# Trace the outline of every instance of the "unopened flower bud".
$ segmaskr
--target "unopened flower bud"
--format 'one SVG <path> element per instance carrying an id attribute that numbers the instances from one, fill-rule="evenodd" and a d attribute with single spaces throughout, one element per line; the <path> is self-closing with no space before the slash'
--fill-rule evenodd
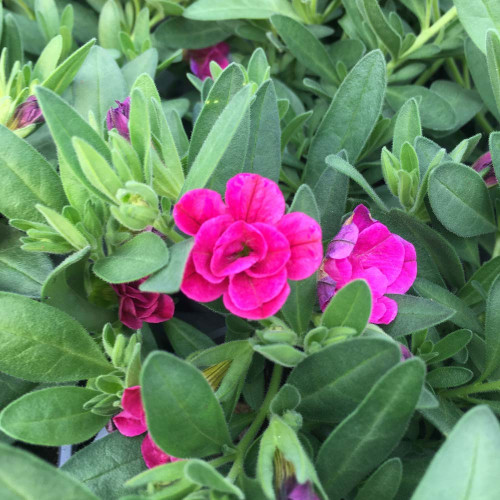
<path id="1" fill-rule="evenodd" d="M 493 167 L 491 153 L 487 152 L 480 157 L 473 165 L 472 168 L 476 171 L 480 173 L 483 177 L 484 181 L 489 188 L 498 184 L 498 182 Z M 485 169 L 489 169 L 483 176 Z"/>
<path id="2" fill-rule="evenodd" d="M 107 113 L 106 122 L 108 130 L 116 129 L 120 135 L 128 140 L 130 138 L 128 121 L 129 123 L 130 105 L 130 97 L 128 97 L 123 101 L 114 101 L 119 105 L 115 108 L 110 108 Z"/>
<path id="3" fill-rule="evenodd" d="M 30 96 L 25 102 L 21 104 L 16 108 L 14 116 L 12 121 L 9 127 L 14 130 L 23 128 L 36 123 L 40 123 L 44 122 L 44 118 L 41 110 L 38 104 L 37 98 L 34 96 Z"/>

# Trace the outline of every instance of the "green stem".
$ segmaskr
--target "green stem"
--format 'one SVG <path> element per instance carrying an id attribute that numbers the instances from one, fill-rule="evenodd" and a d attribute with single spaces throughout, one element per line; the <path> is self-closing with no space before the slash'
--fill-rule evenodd
<path id="1" fill-rule="evenodd" d="M 253 422 L 244 436 L 236 448 L 236 459 L 227 477 L 233 481 L 236 479 L 242 470 L 244 458 L 247 451 L 261 427 L 267 416 L 270 404 L 279 389 L 282 376 L 283 368 L 281 365 L 275 364 L 273 370 L 267 394 Z"/>
<path id="2" fill-rule="evenodd" d="M 496 391 L 500 391 L 500 380 L 490 382 L 482 383 L 476 383 L 469 385 L 446 391 L 441 392 L 440 395 L 448 398 L 452 397 L 462 397 L 466 396 L 470 394 Z"/>
<path id="3" fill-rule="evenodd" d="M 235 456 L 234 454 L 229 454 L 231 455 L 227 455 L 216 458 L 208 462 L 211 465 L 215 468 L 219 467 L 225 464 L 234 460 Z"/>
<path id="4" fill-rule="evenodd" d="M 475 118 L 478 124 L 485 132 L 488 135 L 495 131 L 493 127 L 489 122 L 482 111 L 481 113 L 476 114 Z"/>
<path id="5" fill-rule="evenodd" d="M 440 69 L 444 62 L 444 58 L 435 62 L 425 71 L 424 71 L 416 81 L 414 85 L 422 86 Z"/>
<path id="6" fill-rule="evenodd" d="M 465 82 L 461 73 L 453 58 L 447 58 L 445 63 L 447 68 L 450 72 L 455 82 L 465 88 L 466 86 Z"/>
<path id="7" fill-rule="evenodd" d="M 500 256 L 500 232 L 498 232 L 496 236 L 496 240 L 493 253 L 491 258 L 493 259 L 494 258 Z"/>

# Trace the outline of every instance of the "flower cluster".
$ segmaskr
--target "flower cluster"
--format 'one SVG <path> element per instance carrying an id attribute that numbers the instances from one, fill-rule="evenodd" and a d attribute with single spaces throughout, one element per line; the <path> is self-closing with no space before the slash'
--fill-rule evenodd
<path id="1" fill-rule="evenodd" d="M 146 419 L 141 397 L 140 385 L 125 389 L 121 400 L 123 411 L 114 417 L 113 421 L 121 434 L 128 437 L 132 437 L 140 435 L 147 431 L 147 426 Z M 152 468 L 159 465 L 179 460 L 178 458 L 170 456 L 162 451 L 154 442 L 148 432 L 143 441 L 141 446 L 141 450 L 145 463 L 148 468 Z"/>
<path id="2" fill-rule="evenodd" d="M 392 234 L 384 224 L 372 219 L 368 209 L 359 204 L 329 246 L 321 269 L 318 290 L 320 306 L 323 312 L 337 290 L 356 279 L 365 279 L 370 287 L 373 303 L 370 322 L 377 324 L 388 324 L 397 316 L 398 304 L 393 300 L 385 294 L 402 294 L 408 291 L 415 280 L 417 272 L 416 252 L 413 245 L 396 234 Z"/>
<path id="3" fill-rule="evenodd" d="M 190 68 L 193 74 L 202 80 L 204 80 L 211 76 L 210 66 L 210 62 L 214 61 L 223 69 L 227 67 L 229 63 L 228 57 L 230 49 L 229 45 L 223 42 L 203 49 L 189 50 L 187 53 L 190 63 Z"/>
<path id="4" fill-rule="evenodd" d="M 228 180 L 224 203 L 217 192 L 207 189 L 198 189 L 186 193 L 174 207 L 173 216 L 178 228 L 196 239 L 188 260 L 181 289 L 188 297 L 201 302 L 209 302 L 223 296 L 224 305 L 234 314 L 249 319 L 262 319 L 275 314 L 284 304 L 290 292 L 287 279 L 302 280 L 313 274 L 321 264 L 322 256 L 321 228 L 315 220 L 302 213 L 285 213 L 285 200 L 277 184 L 256 174 L 243 173 Z"/>

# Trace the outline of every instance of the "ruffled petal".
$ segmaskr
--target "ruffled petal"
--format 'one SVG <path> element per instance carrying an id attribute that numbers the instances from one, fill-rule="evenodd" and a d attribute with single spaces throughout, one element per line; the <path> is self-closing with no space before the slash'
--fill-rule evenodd
<path id="1" fill-rule="evenodd" d="M 223 301 L 226 308 L 236 315 L 243 318 L 254 320 L 264 319 L 273 315 L 280 310 L 284 303 L 285 303 L 290 292 L 290 287 L 286 281 L 284 287 L 276 297 L 270 301 L 265 303 L 253 310 L 244 310 L 237 307 L 232 301 L 228 293 L 223 294 Z"/>
<path id="2" fill-rule="evenodd" d="M 193 300 L 200 302 L 210 302 L 220 297 L 227 290 L 227 279 L 224 279 L 222 282 L 215 284 L 208 281 L 200 274 L 196 270 L 193 263 L 192 257 L 190 256 L 186 264 L 181 290 L 186 296 Z"/>
<path id="3" fill-rule="evenodd" d="M 368 284 L 373 298 L 376 299 L 383 296 L 386 292 L 388 283 L 388 281 L 384 274 L 378 269 L 374 267 L 366 269 L 358 268 L 354 271 L 352 275 L 352 279 L 364 279 Z"/>
<path id="4" fill-rule="evenodd" d="M 132 329 L 139 329 L 142 327 L 143 321 L 137 317 L 136 307 L 132 298 L 126 297 L 122 297 L 120 302 L 119 313 L 119 317 L 121 322 L 126 326 Z"/>
<path id="5" fill-rule="evenodd" d="M 255 223 L 254 227 L 258 229 L 263 236 L 267 244 L 267 252 L 264 258 L 256 263 L 245 272 L 250 276 L 257 277 L 264 277 L 276 274 L 285 267 L 291 255 L 290 245 L 286 237 L 273 226 L 262 223 Z"/>
<path id="6" fill-rule="evenodd" d="M 262 278 L 256 278 L 249 276 L 245 273 L 238 274 L 231 277 L 229 282 L 228 293 L 232 301 L 238 309 L 247 310 L 252 310 L 257 308 L 263 304 L 272 300 L 282 291 L 287 279 L 287 271 L 284 269 L 275 275 Z"/>
<path id="7" fill-rule="evenodd" d="M 395 236 L 400 240 L 404 247 L 405 252 L 404 257 L 404 261 L 401 272 L 394 282 L 389 285 L 387 289 L 387 293 L 402 294 L 406 293 L 413 284 L 417 275 L 417 264 L 415 247 L 409 242 L 398 236 Z"/>
<path id="8" fill-rule="evenodd" d="M 327 275 L 320 279 L 317 284 L 317 290 L 319 303 L 321 311 L 324 312 L 324 311 L 335 294 L 336 290 L 336 282 L 331 277 Z"/>
<path id="9" fill-rule="evenodd" d="M 252 225 L 240 220 L 233 223 L 219 238 L 214 248 L 213 254 L 210 265 L 211 272 L 216 276 L 221 277 L 228 276 L 239 273 L 249 268 L 257 262 L 263 259 L 267 252 L 267 244 L 262 234 Z"/>
<path id="10" fill-rule="evenodd" d="M 376 324 L 389 324 L 396 318 L 398 310 L 398 306 L 396 301 L 385 296 L 383 296 L 376 300 L 373 305 L 372 312 L 369 322 Z"/>
<path id="11" fill-rule="evenodd" d="M 141 446 L 141 452 L 143 456 L 145 463 L 148 468 L 152 468 L 160 465 L 178 460 L 178 459 L 167 454 L 162 451 L 154 442 L 149 432 L 144 439 Z"/>
<path id="12" fill-rule="evenodd" d="M 133 437 L 139 435 L 143 433 L 147 430 L 147 426 L 139 419 L 132 417 L 127 411 L 123 411 L 114 417 L 113 416 L 113 421 L 120 433 L 128 437 Z"/>
<path id="13" fill-rule="evenodd" d="M 228 181 L 225 196 L 225 200 L 229 211 L 236 220 L 242 220 L 249 223 L 258 222 L 262 222 L 270 224 L 275 224 L 283 217 L 285 209 L 285 201 L 282 193 L 277 184 L 273 181 L 256 174 L 243 173 L 237 175 Z"/>
<path id="14" fill-rule="evenodd" d="M 354 224 L 348 224 L 343 226 L 340 231 L 329 245 L 326 254 L 328 258 L 340 259 L 347 258 L 352 252 L 357 241 L 359 233 L 358 227 Z"/>
<path id="15" fill-rule="evenodd" d="M 353 267 L 349 259 L 325 259 L 324 270 L 337 284 L 337 288 L 341 288 L 347 283 L 352 280 Z"/>
<path id="16" fill-rule="evenodd" d="M 372 218 L 370 213 L 368 209 L 363 205 L 359 205 L 354 209 L 351 221 L 353 223 L 357 226 L 360 232 L 372 225 L 377 221 Z"/>
<path id="17" fill-rule="evenodd" d="M 144 409 L 142 403 L 140 386 L 134 386 L 125 389 L 123 393 L 121 403 L 123 411 L 114 417 L 113 420 L 120 433 L 126 436 L 132 437 L 141 434 L 147 430 Z"/>
<path id="18" fill-rule="evenodd" d="M 302 280 L 312 275 L 319 267 L 323 258 L 322 235 L 321 228 L 315 220 L 305 214 L 297 212 L 286 214 L 277 225 L 277 229 L 282 232 L 289 242 L 291 251 L 291 256 L 287 264 L 288 278 L 294 280 Z"/>
<path id="19" fill-rule="evenodd" d="M 226 212 L 226 208 L 219 193 L 208 189 L 196 189 L 185 193 L 175 205 L 173 211 L 173 217 L 177 226 L 185 233 L 191 235 L 196 235 L 203 223 L 212 218 L 222 215 Z"/>
<path id="20" fill-rule="evenodd" d="M 211 263 L 213 256 L 215 246 L 221 236 L 232 223 L 233 221 L 232 217 L 228 215 L 223 215 L 212 219 L 203 224 L 195 239 L 195 244 L 192 249 L 191 254 L 196 271 L 203 276 L 205 280 L 215 284 L 221 283 L 224 279 L 224 277 L 214 275 L 211 269 Z"/>
<path id="21" fill-rule="evenodd" d="M 153 312 L 143 319 L 149 323 L 160 323 L 168 320 L 172 318 L 174 314 L 175 307 L 174 303 L 172 299 L 169 295 L 165 294 L 159 294 L 158 300 L 155 308 Z"/>

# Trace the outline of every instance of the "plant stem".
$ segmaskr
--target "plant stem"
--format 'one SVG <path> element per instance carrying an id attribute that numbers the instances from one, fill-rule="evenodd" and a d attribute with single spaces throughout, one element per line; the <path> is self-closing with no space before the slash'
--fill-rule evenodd
<path id="1" fill-rule="evenodd" d="M 270 404 L 275 395 L 278 391 L 282 377 L 283 367 L 275 363 L 267 394 L 253 422 L 244 436 L 236 448 L 236 459 L 227 477 L 233 481 L 238 477 L 243 467 L 243 463 L 246 452 L 256 436 L 268 414 Z"/>
<path id="2" fill-rule="evenodd" d="M 497 381 L 482 383 L 476 383 L 457 388 L 442 392 L 439 394 L 445 397 L 461 397 L 476 393 L 489 392 L 496 391 L 500 391 L 500 380 L 495 380 Z"/>
<path id="3" fill-rule="evenodd" d="M 460 71 L 453 58 L 447 58 L 445 63 L 452 76 L 456 83 L 460 85 L 465 88 L 466 86 L 465 82 Z"/>
<path id="4" fill-rule="evenodd" d="M 495 131 L 493 127 L 489 122 L 485 116 L 484 112 L 479 112 L 481 113 L 476 114 L 475 118 L 477 122 L 483 129 L 488 135 Z"/>
<path id="5" fill-rule="evenodd" d="M 231 455 L 225 455 L 214 459 L 207 462 L 215 468 L 219 467 L 229 462 L 234 460 L 235 456 L 234 454 L 229 454 Z"/>

